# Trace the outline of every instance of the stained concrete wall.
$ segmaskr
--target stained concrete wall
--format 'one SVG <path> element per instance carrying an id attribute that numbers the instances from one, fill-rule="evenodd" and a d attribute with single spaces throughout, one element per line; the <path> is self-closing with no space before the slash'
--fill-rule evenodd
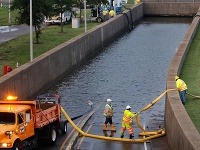
<path id="1" fill-rule="evenodd" d="M 199 8 L 200 4 L 200 0 L 198 3 L 179 2 L 146 2 L 144 4 L 144 15 L 159 16 L 194 16 L 197 12 Z"/>
<path id="2" fill-rule="evenodd" d="M 74 69 L 84 61 L 92 55 L 96 53 L 101 50 L 101 48 L 119 35 L 128 30 L 129 26 L 128 21 L 126 15 L 120 14 L 115 17 L 88 31 L 60 45 L 40 56 L 34 59 L 32 63 L 27 63 L 12 71 L 5 75 L 0 78 L 0 99 L 4 99 L 7 95 L 12 94 L 16 95 L 21 98 L 27 98 L 40 92 L 52 84 L 56 80 L 60 77 Z M 139 20 L 143 15 L 143 4 L 133 6 L 131 9 L 132 15 L 132 20 L 135 22 Z M 126 14 L 130 19 L 130 11 L 127 11 Z"/>
<path id="3" fill-rule="evenodd" d="M 171 149 L 174 150 L 199 150 L 200 148 L 200 135 L 198 131 L 192 122 L 187 113 L 181 102 L 178 92 L 179 91 L 175 91 L 167 93 L 166 97 L 165 118 L 165 125 L 168 143 Z M 196 32 L 196 30 L 199 24 L 200 18 L 200 10 L 199 8 L 197 15 L 193 20 L 183 40 L 180 44 L 174 57 L 171 63 L 168 71 L 167 80 L 167 84 L 166 88 L 169 89 L 174 89 L 175 87 L 175 82 L 174 77 L 179 74 L 183 64 L 186 55 L 189 48 L 191 44 L 191 42 Z"/>

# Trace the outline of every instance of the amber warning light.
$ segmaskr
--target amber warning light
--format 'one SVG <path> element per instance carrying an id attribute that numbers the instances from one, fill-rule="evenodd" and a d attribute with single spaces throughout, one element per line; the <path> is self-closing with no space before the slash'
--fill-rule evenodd
<path id="1" fill-rule="evenodd" d="M 17 100 L 19 98 L 16 96 L 9 96 L 8 95 L 7 100 Z"/>

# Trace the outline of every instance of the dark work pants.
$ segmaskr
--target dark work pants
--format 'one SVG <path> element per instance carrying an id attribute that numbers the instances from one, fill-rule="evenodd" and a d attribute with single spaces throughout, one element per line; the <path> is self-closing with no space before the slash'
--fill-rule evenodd
<path id="1" fill-rule="evenodd" d="M 109 123 L 112 124 L 113 124 L 112 121 L 112 117 L 106 117 L 105 124 Z"/>

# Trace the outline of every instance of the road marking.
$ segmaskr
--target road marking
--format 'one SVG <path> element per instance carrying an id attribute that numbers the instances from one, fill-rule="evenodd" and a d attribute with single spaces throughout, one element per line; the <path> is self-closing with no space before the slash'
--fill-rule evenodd
<path id="1" fill-rule="evenodd" d="M 74 135 L 75 129 L 73 129 L 64 141 L 61 146 L 59 150 L 63 149 L 63 148 L 67 141 L 71 136 L 73 133 Z M 79 121 L 78 120 L 77 126 L 80 125 L 80 124 L 84 119 L 83 115 Z"/>
<path id="2" fill-rule="evenodd" d="M 103 103 L 101 102 L 97 107 L 97 108 L 92 110 L 84 119 L 81 123 L 79 128 L 81 128 L 82 129 L 85 124 L 91 117 L 99 108 Z M 75 143 L 79 135 L 79 134 L 77 131 L 72 137 L 69 142 L 69 143 L 66 148 L 65 150 L 71 150 Z"/>
<path id="3" fill-rule="evenodd" d="M 144 150 L 147 150 L 147 146 L 145 141 L 144 144 Z M 144 129 L 145 131 L 145 122 L 143 127 Z M 145 135 L 142 137 L 145 138 Z"/>
<path id="4" fill-rule="evenodd" d="M 79 149 L 82 143 L 85 138 L 86 137 L 82 137 L 78 144 L 77 149 Z M 86 132 L 87 133 L 88 133 L 94 123 L 93 121 L 88 128 Z"/>
<path id="5" fill-rule="evenodd" d="M 0 33 L 3 33 L 10 32 L 18 30 L 18 28 L 11 28 L 8 26 L 0 26 Z"/>

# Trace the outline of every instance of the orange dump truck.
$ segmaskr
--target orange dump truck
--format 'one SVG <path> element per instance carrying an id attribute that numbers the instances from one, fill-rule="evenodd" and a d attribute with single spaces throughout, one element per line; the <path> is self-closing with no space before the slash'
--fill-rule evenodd
<path id="1" fill-rule="evenodd" d="M 48 139 L 51 143 L 55 143 L 57 138 L 57 133 L 60 129 L 64 135 L 67 131 L 67 120 L 61 120 L 61 115 L 60 96 L 52 94 L 45 94 L 38 97 L 37 100 L 20 100 L 16 97 L 10 96 L 5 100 L 0 100 L 0 149 L 6 149 L 10 148 L 18 150 L 19 149 L 24 149 L 29 148 L 27 149 L 33 148 L 38 146 L 38 140 Z"/>

